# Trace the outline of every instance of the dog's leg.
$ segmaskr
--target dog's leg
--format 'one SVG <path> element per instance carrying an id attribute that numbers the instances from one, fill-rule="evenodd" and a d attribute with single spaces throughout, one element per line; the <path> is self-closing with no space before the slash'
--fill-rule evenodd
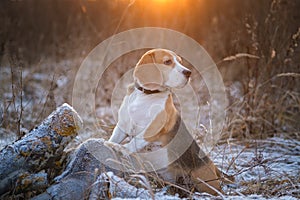
<path id="1" fill-rule="evenodd" d="M 162 130 L 166 123 L 167 119 L 167 114 L 165 110 L 159 112 L 151 123 L 140 133 L 136 136 L 128 143 L 124 145 L 130 152 L 137 152 L 141 150 L 151 142 L 155 141 L 158 133 Z"/>
<path id="2" fill-rule="evenodd" d="M 115 150 L 116 151 L 120 152 L 124 155 L 129 155 L 130 153 L 127 149 L 123 147 L 124 146 L 120 144 L 127 136 L 127 134 L 117 125 L 114 129 L 112 135 L 109 140 L 104 143 L 107 146 Z"/>
<path id="3" fill-rule="evenodd" d="M 216 171 L 216 167 L 212 161 L 210 160 L 209 162 L 202 166 L 197 169 L 192 170 L 191 172 L 191 176 L 194 183 L 198 191 L 202 192 L 206 192 L 215 195 L 222 194 L 222 189 L 221 189 L 219 177 L 217 175 Z"/>
<path id="4" fill-rule="evenodd" d="M 112 135 L 108 141 L 111 142 L 112 142 L 120 144 L 127 136 L 127 134 L 123 131 L 121 130 L 123 129 L 119 128 L 118 124 L 114 129 Z"/>
<path id="5" fill-rule="evenodd" d="M 128 122 L 127 116 L 129 115 L 128 110 L 128 96 L 125 96 L 123 100 L 122 104 L 118 112 L 118 120 L 117 124 L 114 129 L 112 135 L 108 141 L 111 142 L 117 143 L 119 144 L 127 137 L 126 130 L 128 130 L 127 125 L 131 123 Z M 121 127 L 123 128 L 120 128 Z"/>
<path id="6" fill-rule="evenodd" d="M 149 144 L 149 142 L 147 142 L 147 141 L 143 139 L 143 135 L 145 134 L 140 134 L 138 135 L 132 139 L 129 143 L 125 144 L 124 147 L 125 147 L 131 152 L 138 152 L 144 148 L 145 146 Z"/>

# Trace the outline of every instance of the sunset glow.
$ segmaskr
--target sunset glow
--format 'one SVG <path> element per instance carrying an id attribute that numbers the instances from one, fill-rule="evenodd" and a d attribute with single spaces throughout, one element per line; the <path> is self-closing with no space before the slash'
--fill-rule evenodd
<path id="1" fill-rule="evenodd" d="M 185 0 L 152 0 L 152 3 L 156 4 L 165 5 L 172 5 L 170 4 L 174 5 L 178 5 L 178 6 L 186 4 L 187 1 Z"/>
<path id="2" fill-rule="evenodd" d="M 173 0 L 153 0 L 154 3 L 163 3 L 161 4 L 168 3 L 172 3 L 177 1 Z"/>

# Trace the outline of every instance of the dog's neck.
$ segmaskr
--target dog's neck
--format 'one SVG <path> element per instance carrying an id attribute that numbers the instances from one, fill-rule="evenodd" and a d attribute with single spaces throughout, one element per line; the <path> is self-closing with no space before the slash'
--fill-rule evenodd
<path id="1" fill-rule="evenodd" d="M 156 89 L 157 90 L 152 90 L 146 89 L 141 86 L 136 82 L 135 83 L 135 88 L 136 88 L 146 94 L 153 94 L 158 93 L 166 91 L 165 90 L 163 91 Z"/>

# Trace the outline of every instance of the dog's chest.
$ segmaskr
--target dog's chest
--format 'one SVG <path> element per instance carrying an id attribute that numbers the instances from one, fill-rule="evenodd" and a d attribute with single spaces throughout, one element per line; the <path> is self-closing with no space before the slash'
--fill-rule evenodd
<path id="1" fill-rule="evenodd" d="M 168 98 L 169 93 L 165 92 L 156 94 L 152 94 L 148 95 L 140 92 L 141 91 L 135 91 L 124 99 L 124 103 L 120 110 L 120 114 L 123 116 L 127 116 L 125 120 L 122 124 L 125 126 L 126 132 L 135 135 L 142 131 L 150 125 L 157 115 L 165 109 L 165 105 Z"/>

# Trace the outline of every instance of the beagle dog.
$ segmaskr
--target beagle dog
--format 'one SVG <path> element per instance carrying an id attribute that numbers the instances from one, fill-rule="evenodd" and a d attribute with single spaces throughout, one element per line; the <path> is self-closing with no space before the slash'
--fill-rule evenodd
<path id="1" fill-rule="evenodd" d="M 191 71 L 182 65 L 182 59 L 170 50 L 162 49 L 154 49 L 145 53 L 137 63 L 133 72 L 134 82 L 133 86 L 128 90 L 127 94 L 124 98 L 118 113 L 118 121 L 108 142 L 118 143 L 121 144 L 127 137 L 130 140 L 124 145 L 129 152 L 139 152 L 150 143 L 159 142 L 162 147 L 167 147 L 168 157 L 171 159 L 176 157 L 175 161 L 169 165 L 168 170 L 174 178 L 184 174 L 189 175 L 196 189 L 200 191 L 216 194 L 221 191 L 219 177 L 219 172 L 209 157 L 206 156 L 189 133 L 179 115 L 174 105 L 172 97 L 172 88 L 183 88 L 189 81 L 191 75 Z M 191 138 L 192 143 L 182 155 L 176 155 L 176 146 L 168 145 L 179 132 L 182 136 Z"/>

